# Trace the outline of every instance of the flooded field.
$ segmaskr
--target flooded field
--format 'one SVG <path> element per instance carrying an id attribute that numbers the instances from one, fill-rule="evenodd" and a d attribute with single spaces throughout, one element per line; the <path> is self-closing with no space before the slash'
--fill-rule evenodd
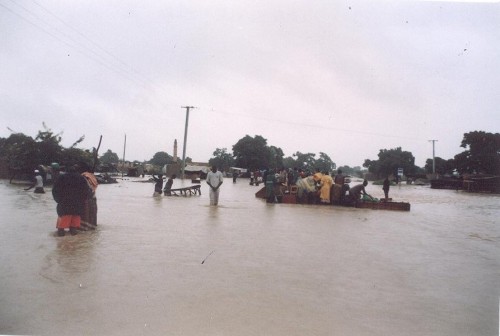
<path id="1" fill-rule="evenodd" d="M 411 212 L 402 212 L 305 205 L 267 204 L 253 195 L 258 189 L 242 179 L 235 184 L 229 178 L 222 184 L 219 207 L 209 206 L 207 185 L 202 181 L 202 196 L 152 198 L 153 184 L 130 179 L 98 187 L 98 230 L 81 233 L 75 236 L 55 237 L 55 205 L 50 192 L 40 195 L 22 190 L 22 186 L 0 181 L 1 234 L 0 255 L 0 334 L 75 335 L 423 335 L 498 335 L 499 320 L 500 267 L 500 197 L 406 185 L 391 187 L 390 196 L 397 201 L 410 201 Z M 368 185 L 367 191 L 378 198 L 384 196 L 380 186 Z M 175 186 L 190 185 L 189 181 L 177 181 Z"/>

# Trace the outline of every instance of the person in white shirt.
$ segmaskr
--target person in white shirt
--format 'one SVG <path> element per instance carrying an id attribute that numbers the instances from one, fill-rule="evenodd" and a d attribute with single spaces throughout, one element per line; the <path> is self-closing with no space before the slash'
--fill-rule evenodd
<path id="1" fill-rule="evenodd" d="M 34 193 L 45 193 L 43 183 L 43 179 L 41 175 L 40 174 L 39 170 L 34 170 L 35 177 L 34 178 L 33 183 L 27 188 L 23 190 L 29 190 L 33 188 L 34 187 L 35 188 Z"/>
<path id="2" fill-rule="evenodd" d="M 210 189 L 209 188 L 210 205 L 218 205 L 219 194 L 220 190 L 219 188 L 223 182 L 223 176 L 221 172 L 217 170 L 217 166 L 212 166 L 212 171 L 208 172 L 206 180 L 208 185 L 209 185 Z"/>

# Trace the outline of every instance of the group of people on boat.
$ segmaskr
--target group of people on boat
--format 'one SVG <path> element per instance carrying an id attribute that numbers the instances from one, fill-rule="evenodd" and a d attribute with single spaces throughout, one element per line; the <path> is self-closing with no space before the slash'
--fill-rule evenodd
<path id="1" fill-rule="evenodd" d="M 276 203 L 279 195 L 292 192 L 296 194 L 298 202 L 303 203 L 334 204 L 351 204 L 356 202 L 363 195 L 370 197 L 367 193 L 365 188 L 368 183 L 365 179 L 363 183 L 350 188 L 348 177 L 339 169 L 335 175 L 331 176 L 329 172 L 318 169 L 311 173 L 295 168 L 293 169 L 282 169 L 278 171 L 271 170 L 264 172 L 264 177 L 266 189 L 266 198 L 268 203 Z"/>

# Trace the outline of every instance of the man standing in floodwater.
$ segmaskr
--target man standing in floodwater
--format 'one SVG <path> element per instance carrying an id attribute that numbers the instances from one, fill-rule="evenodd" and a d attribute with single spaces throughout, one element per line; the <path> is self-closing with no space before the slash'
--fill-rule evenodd
<path id="1" fill-rule="evenodd" d="M 208 185 L 210 186 L 209 194 L 210 200 L 210 205 L 218 205 L 219 193 L 220 192 L 219 188 L 223 182 L 223 176 L 221 172 L 217 170 L 217 166 L 212 166 L 212 171 L 208 172 L 206 180 Z"/>
<path id="2" fill-rule="evenodd" d="M 387 176 L 383 183 L 383 189 L 385 196 L 386 201 L 389 197 L 389 193 L 390 185 L 389 177 Z"/>

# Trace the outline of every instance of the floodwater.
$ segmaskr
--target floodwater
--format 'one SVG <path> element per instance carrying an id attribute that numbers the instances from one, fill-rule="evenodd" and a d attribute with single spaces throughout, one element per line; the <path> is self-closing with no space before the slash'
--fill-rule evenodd
<path id="1" fill-rule="evenodd" d="M 55 205 L 50 192 L 40 195 L 22 190 L 22 186 L 0 181 L 1 234 L 0 255 L 0 334 L 75 335 L 429 335 L 498 335 L 499 320 L 500 264 L 500 197 L 449 190 L 432 190 L 427 186 L 396 185 L 389 191 L 394 200 L 411 202 L 411 212 L 388 211 L 309 205 L 267 204 L 253 195 L 259 189 L 242 179 L 235 184 L 228 178 L 221 187 L 220 206 L 209 206 L 207 185 L 202 181 L 202 196 L 152 198 L 154 184 L 128 179 L 113 185 L 101 185 L 98 189 L 98 230 L 73 236 L 55 237 Z M 382 197 L 381 186 L 368 185 L 367 192 Z M 176 180 L 174 187 L 191 184 Z"/>

